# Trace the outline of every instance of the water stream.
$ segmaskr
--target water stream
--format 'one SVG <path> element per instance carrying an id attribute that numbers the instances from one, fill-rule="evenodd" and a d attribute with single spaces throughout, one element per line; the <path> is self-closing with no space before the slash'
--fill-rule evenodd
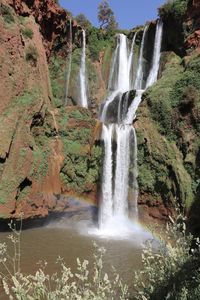
<path id="1" fill-rule="evenodd" d="M 85 30 L 82 31 L 83 41 L 82 50 L 81 59 L 80 74 L 79 72 L 80 82 L 80 106 L 85 107 L 87 108 L 88 106 L 87 89 L 86 69 L 86 34 Z"/>

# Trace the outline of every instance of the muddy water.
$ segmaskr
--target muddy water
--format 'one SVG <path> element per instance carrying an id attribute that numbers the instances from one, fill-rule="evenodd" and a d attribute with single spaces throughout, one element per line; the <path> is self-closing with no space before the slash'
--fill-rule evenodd
<path id="1" fill-rule="evenodd" d="M 56 260 L 59 256 L 63 257 L 67 265 L 74 271 L 76 270 L 76 258 L 85 259 L 89 260 L 92 266 L 93 246 L 93 240 L 100 246 L 103 246 L 106 250 L 104 257 L 104 262 L 105 270 L 112 278 L 113 274 L 112 267 L 113 265 L 123 280 L 123 281 L 130 285 L 133 285 L 133 276 L 134 270 L 141 268 L 141 239 L 139 242 L 135 236 L 124 239 L 123 237 L 108 237 L 92 234 L 88 234 L 88 230 L 90 233 L 92 225 L 95 232 L 95 226 L 88 223 L 84 221 L 79 222 L 63 218 L 62 220 L 49 223 L 47 226 L 33 229 L 24 230 L 21 237 L 22 271 L 25 273 L 32 273 L 36 271 L 38 267 L 37 262 L 43 260 L 47 261 L 48 265 L 46 271 L 51 274 L 57 270 Z M 7 240 L 8 233 L 0 233 L 0 238 L 1 242 Z"/>

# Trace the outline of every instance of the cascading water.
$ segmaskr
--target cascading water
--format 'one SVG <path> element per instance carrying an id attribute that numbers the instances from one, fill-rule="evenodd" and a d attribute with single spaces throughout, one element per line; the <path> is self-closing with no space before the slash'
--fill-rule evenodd
<path id="1" fill-rule="evenodd" d="M 87 108 L 88 107 L 87 90 L 86 70 L 86 34 L 85 30 L 82 31 L 83 41 L 82 51 L 81 60 L 81 64 L 79 76 L 80 78 L 80 105 Z"/>
<path id="2" fill-rule="evenodd" d="M 115 180 L 114 185 L 113 206 L 113 215 L 116 216 L 122 217 L 127 216 L 128 218 L 128 202 L 126 201 L 128 196 L 129 174 L 130 152 L 130 137 L 133 130 L 132 126 L 127 126 L 122 124 L 120 125 L 115 125 L 116 135 L 117 148 L 116 159 Z"/>
<path id="3" fill-rule="evenodd" d="M 148 26 L 145 26 L 145 27 L 142 39 L 141 45 L 139 58 L 137 72 L 135 84 L 134 89 L 137 90 L 142 90 L 143 76 L 144 75 L 143 72 L 143 59 L 144 45 L 147 32 L 148 28 Z"/>
<path id="4" fill-rule="evenodd" d="M 129 89 L 132 89 L 133 87 L 133 76 L 130 75 L 132 75 L 131 73 L 133 65 L 134 51 L 135 43 L 137 35 L 137 33 L 135 33 L 132 41 L 130 53 L 128 61 L 128 66 L 129 82 Z"/>
<path id="5" fill-rule="evenodd" d="M 110 125 L 103 125 L 102 132 L 102 140 L 104 141 L 105 153 L 103 171 L 104 169 L 104 175 L 102 179 L 102 203 L 100 204 L 99 215 L 99 224 L 102 229 L 103 225 L 112 217 L 113 204 L 112 199 L 113 190 L 112 192 L 112 168 L 113 164 L 112 151 L 112 143 L 113 131 L 114 125 L 112 124 Z"/>
<path id="6" fill-rule="evenodd" d="M 155 37 L 154 50 L 152 64 L 150 73 L 147 80 L 146 88 L 147 88 L 155 83 L 157 79 L 158 75 L 159 68 L 160 62 L 161 45 L 163 32 L 163 24 L 162 20 L 158 20 L 156 28 L 156 33 Z"/>
<path id="7" fill-rule="evenodd" d="M 126 221 L 128 220 L 129 212 L 137 221 L 138 213 L 137 205 L 138 189 L 137 179 L 138 175 L 137 162 L 137 139 L 135 130 L 132 123 L 136 115 L 137 109 L 141 101 L 145 88 L 151 85 L 156 81 L 159 68 L 161 44 L 162 40 L 162 22 L 158 21 L 156 30 L 152 66 L 150 73 L 146 84 L 144 81 L 143 62 L 146 35 L 148 34 L 148 26 L 145 26 L 142 39 L 134 87 L 136 91 L 134 98 L 128 109 L 129 90 L 131 89 L 133 81 L 131 77 L 131 70 L 134 54 L 134 50 L 136 34 L 133 39 L 130 54 L 128 51 L 128 45 L 126 36 L 122 34 L 118 35 L 118 40 L 112 63 L 109 82 L 109 95 L 105 103 L 101 113 L 101 120 L 108 125 L 103 124 L 102 139 L 104 141 L 105 149 L 102 183 L 102 196 L 100 206 L 99 221 L 100 231 L 105 232 L 108 234 L 112 233 L 116 234 L 123 228 L 123 234 L 128 230 Z M 114 124 L 110 124 L 106 117 L 109 107 L 116 98 L 119 97 L 118 101 L 117 122 Z M 131 202 L 128 201 L 129 196 L 130 170 L 132 164 L 132 189 Z M 112 150 L 116 148 L 115 152 Z"/>
<path id="8" fill-rule="evenodd" d="M 70 27 L 69 40 L 70 38 L 69 55 L 67 65 L 67 71 L 66 82 L 65 99 L 65 105 L 67 105 L 68 92 L 69 88 L 69 84 L 71 72 L 72 58 L 72 21 L 70 18 Z"/>

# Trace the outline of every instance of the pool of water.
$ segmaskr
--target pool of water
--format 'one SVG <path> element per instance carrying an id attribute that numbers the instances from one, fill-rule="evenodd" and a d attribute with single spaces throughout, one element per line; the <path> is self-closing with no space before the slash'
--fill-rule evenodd
<path id="1" fill-rule="evenodd" d="M 138 226 L 133 224 L 133 231 L 126 235 L 124 237 L 120 230 L 120 224 L 118 224 L 119 230 L 119 235 L 108 234 L 104 231 L 101 233 L 95 225 L 91 222 L 63 217 L 58 220 L 52 221 L 45 226 L 38 228 L 29 229 L 22 231 L 21 240 L 21 264 L 22 272 L 31 274 L 39 268 L 37 262 L 44 260 L 48 263 L 46 271 L 51 274 L 57 271 L 56 259 L 60 256 L 65 260 L 67 266 L 71 267 L 72 271 L 76 271 L 76 260 L 78 256 L 81 260 L 86 259 L 91 262 L 90 267 L 92 269 L 94 247 L 93 242 L 96 242 L 100 247 L 104 247 L 106 250 L 104 257 L 104 269 L 112 279 L 113 273 L 112 265 L 114 267 L 124 282 L 129 285 L 133 285 L 133 277 L 134 271 L 141 268 L 141 254 L 142 244 L 146 239 L 151 238 L 151 235 Z M 0 238 L 1 242 L 7 240 L 8 233 L 0 233 Z"/>

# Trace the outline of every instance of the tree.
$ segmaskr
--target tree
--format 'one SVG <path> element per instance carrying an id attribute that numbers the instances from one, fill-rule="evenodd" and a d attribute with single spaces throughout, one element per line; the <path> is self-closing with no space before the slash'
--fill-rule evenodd
<path id="1" fill-rule="evenodd" d="M 84 28 L 90 27 L 91 26 L 91 22 L 88 20 L 84 14 L 80 13 L 80 14 L 76 16 L 76 20 L 80 26 L 82 26 Z"/>
<path id="2" fill-rule="evenodd" d="M 109 5 L 108 1 L 106 0 L 104 0 L 99 4 L 98 9 L 98 19 L 100 24 L 100 28 L 111 29 L 116 29 L 118 26 L 117 22 L 116 22 L 114 14 L 112 10 Z"/>

